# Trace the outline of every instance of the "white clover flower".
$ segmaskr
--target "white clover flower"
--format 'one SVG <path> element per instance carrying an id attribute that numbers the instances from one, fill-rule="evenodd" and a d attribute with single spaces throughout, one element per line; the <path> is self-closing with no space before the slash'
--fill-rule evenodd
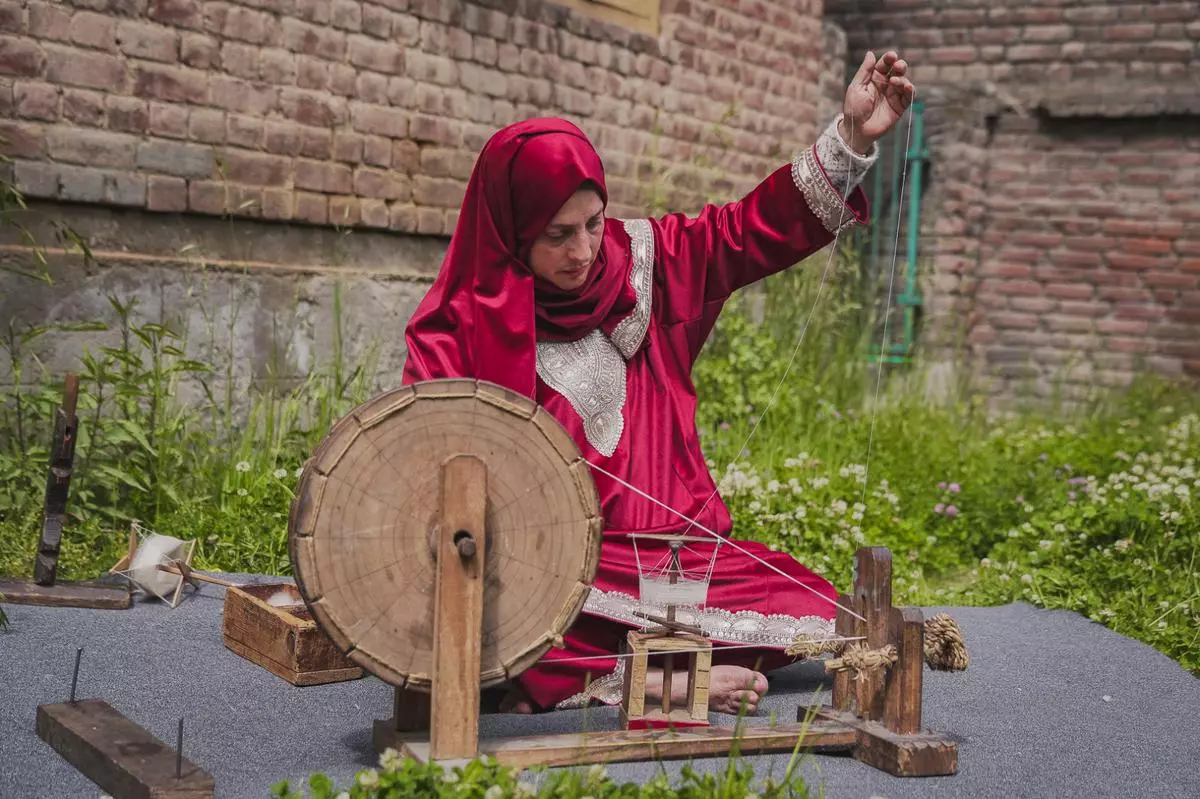
<path id="1" fill-rule="evenodd" d="M 243 497 L 247 496 L 248 494 L 248 490 L 243 488 L 237 490 L 237 495 Z"/>
<path id="2" fill-rule="evenodd" d="M 1066 526 L 1061 523 L 1056 523 L 1053 528 L 1053 531 L 1060 534 L 1066 532 Z"/>
<path id="3" fill-rule="evenodd" d="M 1053 547 L 1054 543 L 1052 540 L 1043 539 L 1039 541 L 1039 547 L 1043 550 L 1049 550 Z"/>
<path id="4" fill-rule="evenodd" d="M 985 557 L 980 560 L 980 566 L 983 568 L 990 568 L 994 565 L 990 558 Z"/>
<path id="5" fill-rule="evenodd" d="M 840 476 L 843 478 L 849 477 L 851 473 L 849 467 L 842 467 L 839 471 Z"/>
<path id="6" fill-rule="evenodd" d="M 1170 606 L 1170 602 L 1165 600 L 1159 602 L 1160 609 L 1168 609 Z"/>
<path id="7" fill-rule="evenodd" d="M 1010 579 L 1010 575 L 1002 572 L 998 575 L 998 579 L 1004 582 L 1008 582 Z"/>
<path id="8" fill-rule="evenodd" d="M 1007 530 L 1007 536 L 1010 538 L 1017 538 L 1020 534 L 1018 530 L 1014 528 Z"/>
<path id="9" fill-rule="evenodd" d="M 1160 630 L 1164 630 L 1168 628 L 1168 623 L 1164 620 L 1157 622 L 1157 628 Z"/>
<path id="10" fill-rule="evenodd" d="M 273 476 L 277 479 L 281 480 L 286 478 L 288 474 L 287 470 L 282 468 L 274 470 Z"/>
<path id="11" fill-rule="evenodd" d="M 1032 584 L 1033 578 L 1031 574 L 1026 573 L 1021 576 L 1020 580 L 1023 584 L 1028 585 Z"/>
<path id="12" fill-rule="evenodd" d="M 358 784 L 365 788 L 370 789 L 378 787 L 379 783 L 379 775 L 377 770 L 373 769 L 368 769 L 356 775 Z"/>
<path id="13" fill-rule="evenodd" d="M 460 780 L 459 774 L 455 771 L 449 771 L 444 773 L 442 779 L 444 783 L 456 783 Z"/>
<path id="14" fill-rule="evenodd" d="M 240 461 L 235 465 L 235 469 L 239 472 L 244 473 L 249 472 L 251 468 L 251 464 L 247 461 Z"/>
<path id="15" fill-rule="evenodd" d="M 395 748 L 391 747 L 387 747 L 380 757 L 380 767 L 386 772 L 394 772 L 399 770 L 403 765 L 403 758 Z"/>
<path id="16" fill-rule="evenodd" d="M 1123 551 L 1127 550 L 1131 547 L 1133 543 L 1131 539 L 1127 538 L 1116 541 L 1114 545 L 1118 550 Z"/>
<path id="17" fill-rule="evenodd" d="M 501 799 L 503 796 L 503 789 L 498 785 L 491 785 L 485 792 L 484 799 Z"/>
<path id="18" fill-rule="evenodd" d="M 927 535 L 926 542 L 929 546 L 937 543 L 938 539 L 936 535 L 931 534 Z"/>

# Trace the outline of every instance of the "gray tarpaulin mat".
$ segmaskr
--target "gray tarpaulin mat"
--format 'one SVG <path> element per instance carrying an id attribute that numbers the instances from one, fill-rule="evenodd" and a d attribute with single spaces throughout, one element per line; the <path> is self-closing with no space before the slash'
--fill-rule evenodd
<path id="1" fill-rule="evenodd" d="M 301 782 L 310 771 L 323 770 L 344 785 L 357 769 L 376 764 L 370 741 L 372 719 L 391 716 L 391 687 L 372 677 L 332 685 L 297 688 L 226 649 L 221 640 L 222 587 L 207 585 L 198 593 L 188 593 L 176 609 L 136 597 L 132 610 L 104 611 L 6 605 L 11 630 L 0 634 L 0 798 L 99 797 L 99 790 L 35 735 L 36 706 L 68 699 L 76 649 L 84 646 L 77 697 L 102 699 L 173 746 L 179 717 L 186 718 L 184 753 L 216 777 L 216 797 L 265 797 L 279 779 Z M 940 778 L 894 778 L 842 755 L 812 755 L 801 769 L 811 786 L 822 785 L 827 797 L 1200 797 L 1200 681 L 1155 650 L 1071 613 L 1039 610 L 1021 603 L 991 608 L 944 608 L 961 624 L 971 657 L 970 669 L 961 673 L 925 672 L 924 726 L 959 738 L 959 774 Z M 820 687 L 829 692 L 817 664 L 798 664 L 776 674 L 759 715 L 774 710 L 785 720 Z M 584 710 L 532 716 L 490 715 L 483 717 L 482 734 L 515 735 L 580 730 Z M 607 772 L 618 780 L 644 780 L 661 768 L 677 776 L 680 762 L 611 764 Z M 782 772 L 788 758 L 784 755 L 747 758 L 759 774 Z M 614 709 L 587 710 L 590 728 L 616 724 Z M 274 578 L 226 575 L 236 581 L 278 581 Z M 695 761 L 702 768 L 719 769 L 725 760 Z"/>

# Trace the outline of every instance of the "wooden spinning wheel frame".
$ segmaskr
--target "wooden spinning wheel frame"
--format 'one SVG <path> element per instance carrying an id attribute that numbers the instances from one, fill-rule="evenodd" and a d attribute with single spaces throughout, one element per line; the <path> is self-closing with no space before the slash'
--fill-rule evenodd
<path id="1" fill-rule="evenodd" d="M 434 658 L 435 588 L 440 531 L 452 521 L 444 518 L 447 502 L 460 504 L 472 490 L 486 507 L 480 681 L 483 688 L 500 683 L 535 663 L 566 632 L 581 610 L 598 564 L 602 522 L 596 490 L 576 445 L 556 421 L 528 399 L 495 385 L 448 379 L 390 391 L 358 407 L 334 426 L 303 471 L 292 513 L 290 547 L 298 588 L 318 620 L 349 658 L 391 684 L 415 690 L 431 689 Z M 456 530 L 455 552 L 476 545 L 480 531 Z M 453 457 L 474 459 L 459 462 L 455 468 L 446 469 Z"/>
<path id="2" fill-rule="evenodd" d="M 375 722 L 375 748 L 395 747 L 420 760 L 459 761 L 486 754 L 512 766 L 558 765 L 741 753 L 789 752 L 801 746 L 816 751 L 851 751 L 857 759 L 900 776 L 951 774 L 957 771 L 957 747 L 949 738 L 921 729 L 923 631 L 921 610 L 891 606 L 891 553 L 881 547 L 859 549 L 852 594 L 840 596 L 836 633 L 863 639 L 870 648 L 891 652 L 891 666 L 852 681 L 846 671 L 835 674 L 831 704 L 811 714 L 800 706 L 796 723 L 609 731 L 485 740 L 478 739 L 480 689 L 518 676 L 561 640 L 580 613 L 598 568 L 603 522 L 590 469 L 572 438 L 552 416 L 527 398 L 481 380 L 434 380 L 390 391 L 357 407 L 335 425 L 304 468 L 289 520 L 289 550 L 299 591 L 318 624 L 350 659 L 396 687 L 395 716 Z"/>

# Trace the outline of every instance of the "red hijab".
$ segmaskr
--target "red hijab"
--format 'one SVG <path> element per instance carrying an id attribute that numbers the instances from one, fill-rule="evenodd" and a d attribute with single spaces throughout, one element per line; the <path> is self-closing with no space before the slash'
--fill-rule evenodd
<path id="1" fill-rule="evenodd" d="M 617 223 L 607 220 L 599 254 L 583 287 L 566 293 L 534 275 L 527 262 L 531 246 L 566 201 L 585 184 L 596 190 L 607 207 L 608 197 L 601 160 L 584 133 L 565 119 L 531 119 L 499 130 L 485 145 L 476 163 L 464 197 L 461 212 L 438 277 L 406 327 L 407 358 L 403 382 L 462 376 L 494 382 L 536 399 L 536 340 L 576 340 L 599 328 L 608 333 L 635 308 L 636 296 L 629 279 L 631 258 Z"/>

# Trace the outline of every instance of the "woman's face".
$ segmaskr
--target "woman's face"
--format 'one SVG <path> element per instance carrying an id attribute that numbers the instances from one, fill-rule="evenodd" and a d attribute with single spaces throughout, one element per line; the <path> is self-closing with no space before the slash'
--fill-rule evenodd
<path id="1" fill-rule="evenodd" d="M 574 194 L 559 210 L 532 245 L 529 257 L 529 265 L 535 275 L 565 291 L 575 290 L 584 285 L 600 250 L 604 226 L 604 206 L 601 197 L 592 189 L 581 189 Z"/>

